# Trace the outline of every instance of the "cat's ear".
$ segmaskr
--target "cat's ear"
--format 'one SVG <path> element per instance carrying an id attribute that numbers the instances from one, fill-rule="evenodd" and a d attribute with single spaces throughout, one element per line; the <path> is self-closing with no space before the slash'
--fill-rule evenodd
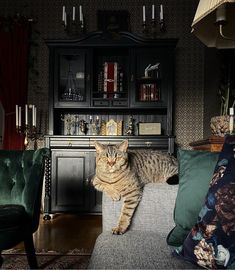
<path id="1" fill-rule="evenodd" d="M 105 146 L 100 143 L 96 141 L 94 141 L 94 145 L 98 154 L 104 150 L 105 150 Z"/>
<path id="2" fill-rule="evenodd" d="M 124 140 L 118 145 L 118 149 L 123 152 L 126 152 L 128 147 L 128 140 L 126 140 L 128 139 Z"/>

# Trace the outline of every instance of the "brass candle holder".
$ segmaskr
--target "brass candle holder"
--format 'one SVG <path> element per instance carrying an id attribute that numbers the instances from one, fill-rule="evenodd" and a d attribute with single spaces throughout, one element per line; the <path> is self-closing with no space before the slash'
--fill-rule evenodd
<path id="1" fill-rule="evenodd" d="M 37 130 L 36 126 L 33 126 L 25 125 L 25 127 L 19 126 L 16 127 L 16 130 L 18 134 L 24 136 L 24 143 L 25 149 L 28 145 L 30 140 L 34 142 L 34 150 L 38 149 L 37 148 L 37 140 L 43 139 L 43 134 L 37 132 Z"/>
<path id="2" fill-rule="evenodd" d="M 21 110 L 21 106 L 16 105 L 16 132 L 20 135 L 24 136 L 24 143 L 25 149 L 28 145 L 30 140 L 34 142 L 34 148 L 36 151 L 37 147 L 37 140 L 42 139 L 43 139 L 43 134 L 42 134 L 37 130 L 36 123 L 36 107 L 35 105 L 31 105 L 25 104 L 24 114 L 21 116 L 21 112 L 23 112 L 23 110 Z M 22 126 L 23 115 L 25 124 L 23 125 Z"/>

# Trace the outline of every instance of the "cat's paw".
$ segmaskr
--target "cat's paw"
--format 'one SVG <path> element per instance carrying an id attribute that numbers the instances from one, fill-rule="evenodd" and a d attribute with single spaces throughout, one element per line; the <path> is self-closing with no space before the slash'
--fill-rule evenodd
<path id="1" fill-rule="evenodd" d="M 125 233 L 126 231 L 126 229 L 122 228 L 119 226 L 112 228 L 112 233 L 116 235 L 120 235 Z"/>

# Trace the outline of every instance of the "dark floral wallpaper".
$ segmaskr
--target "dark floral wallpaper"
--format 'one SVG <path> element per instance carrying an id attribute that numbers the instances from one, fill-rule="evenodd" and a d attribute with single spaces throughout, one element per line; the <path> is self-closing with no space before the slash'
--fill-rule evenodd
<path id="1" fill-rule="evenodd" d="M 19 0 L 15 1 L 5 0 L 0 0 L 0 16 L 4 16 L 13 15 L 17 13 L 34 18 L 33 29 L 39 31 L 39 35 L 35 34 L 33 38 L 38 45 L 33 52 L 37 55 L 34 68 L 39 72 L 33 76 L 37 76 L 37 85 L 29 83 L 28 96 L 28 102 L 35 104 L 38 108 L 41 115 L 41 129 L 46 134 L 47 128 L 48 89 L 49 85 L 48 70 L 49 57 L 47 47 L 44 41 L 46 39 L 65 39 L 69 38 L 63 30 L 62 21 L 62 6 L 65 5 L 67 10 L 72 10 L 72 6 L 77 6 L 82 5 L 87 27 L 87 31 L 95 31 L 97 28 L 97 10 L 125 10 L 129 11 L 130 17 L 130 30 L 134 33 L 141 33 L 142 29 L 142 6 L 146 5 L 146 16 L 148 20 L 151 15 L 151 5 L 154 3 L 158 11 L 160 4 L 164 4 L 164 15 L 166 26 L 166 32 L 161 36 L 165 38 L 179 38 L 176 51 L 175 80 L 174 128 L 177 144 L 188 149 L 188 143 L 202 138 L 203 134 L 204 92 L 204 47 L 197 38 L 191 34 L 191 24 L 198 4 L 198 0 L 96 0 L 63 0 L 45 0 L 29 1 Z"/>

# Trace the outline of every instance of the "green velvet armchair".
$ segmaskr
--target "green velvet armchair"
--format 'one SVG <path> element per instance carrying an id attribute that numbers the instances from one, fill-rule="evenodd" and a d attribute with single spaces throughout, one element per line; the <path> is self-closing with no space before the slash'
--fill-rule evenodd
<path id="1" fill-rule="evenodd" d="M 33 234 L 37 229 L 39 224 L 41 201 L 42 189 L 44 173 L 45 158 L 49 158 L 49 149 L 45 148 L 35 150 L 16 151 L 12 150 L 0 150 L 0 269 L 3 262 L 1 255 L 2 251 L 13 247 L 23 241 L 29 265 L 31 269 L 38 269 L 33 239 Z"/>

